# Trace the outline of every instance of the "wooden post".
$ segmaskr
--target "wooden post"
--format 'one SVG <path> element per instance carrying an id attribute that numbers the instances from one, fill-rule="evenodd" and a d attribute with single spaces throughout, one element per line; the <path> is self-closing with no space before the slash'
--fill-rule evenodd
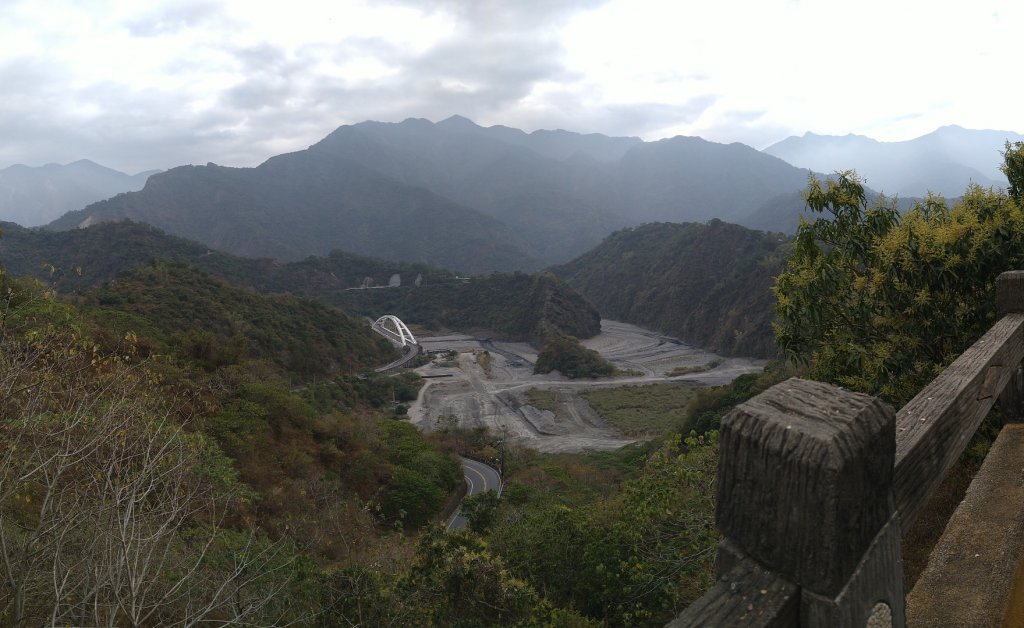
<path id="1" fill-rule="evenodd" d="M 716 522 L 725 539 L 719 566 L 733 570 L 738 562 L 749 558 L 800 588 L 800 626 L 864 626 L 877 602 L 885 602 L 891 607 L 894 627 L 904 625 L 904 613 L 899 522 L 895 515 L 892 492 L 895 439 L 895 412 L 877 399 L 817 382 L 790 378 L 736 408 L 721 421 Z"/>
<path id="2" fill-rule="evenodd" d="M 997 278 L 996 286 L 997 302 L 997 318 L 1013 313 L 1024 313 L 1024 271 L 1008 271 L 1000 274 Z M 1006 422 L 1019 422 L 1024 421 L 1024 374 L 1019 363 L 999 397 L 999 402 Z"/>

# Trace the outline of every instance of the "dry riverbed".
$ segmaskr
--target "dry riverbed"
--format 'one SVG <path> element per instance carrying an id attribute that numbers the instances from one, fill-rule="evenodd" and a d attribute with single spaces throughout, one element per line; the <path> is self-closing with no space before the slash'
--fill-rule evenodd
<path id="1" fill-rule="evenodd" d="M 416 371 L 428 381 L 409 410 L 410 420 L 424 430 L 435 430 L 446 421 L 454 421 L 464 427 L 483 426 L 496 433 L 504 431 L 508 438 L 543 452 L 577 452 L 589 449 L 601 450 L 614 449 L 634 441 L 603 421 L 578 392 L 590 388 L 667 382 L 687 382 L 697 385 L 723 385 L 741 374 L 761 371 L 766 361 L 743 358 L 725 358 L 686 345 L 675 339 L 628 324 L 604 319 L 601 334 L 583 342 L 630 375 L 596 380 L 570 380 L 556 374 L 534 375 L 532 370 L 537 350 L 524 343 L 503 343 L 461 335 L 418 338 L 426 351 L 452 350 L 458 353 L 455 359 L 438 358 Z M 528 403 L 525 392 L 532 388 L 550 389 L 555 393 L 556 411 L 538 409 Z"/>

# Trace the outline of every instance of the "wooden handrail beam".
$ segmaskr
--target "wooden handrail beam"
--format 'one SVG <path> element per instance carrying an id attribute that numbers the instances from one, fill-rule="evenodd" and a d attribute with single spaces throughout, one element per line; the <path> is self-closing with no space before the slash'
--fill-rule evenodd
<path id="1" fill-rule="evenodd" d="M 679 626 L 728 624 L 826 626 L 862 626 L 881 601 L 889 605 L 893 627 L 905 625 L 900 535 L 909 528 L 1000 396 L 1012 415 L 1020 410 L 1020 369 L 1024 354 L 1024 270 L 1000 274 L 997 280 L 997 323 L 896 414 L 877 399 L 818 382 L 790 378 L 731 410 L 722 420 L 715 523 L 723 536 L 717 563 L 721 582 L 673 622 Z M 757 583 L 759 596 L 752 595 L 743 583 Z"/>
<path id="2" fill-rule="evenodd" d="M 909 528 L 962 452 L 1008 383 L 1014 378 L 1024 355 L 1024 272 L 1002 273 L 997 280 L 998 309 L 1008 312 L 983 336 L 896 414 L 896 437 L 895 499 L 903 531 Z"/>

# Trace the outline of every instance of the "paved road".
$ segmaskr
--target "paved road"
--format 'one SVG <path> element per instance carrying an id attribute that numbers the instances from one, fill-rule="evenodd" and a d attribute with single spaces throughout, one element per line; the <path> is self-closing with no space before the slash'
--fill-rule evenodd
<path id="1" fill-rule="evenodd" d="M 501 478 L 497 470 L 481 462 L 465 458 L 461 458 L 464 475 L 467 486 L 467 496 L 494 489 L 500 495 L 502 488 Z M 447 530 L 462 530 L 467 526 L 468 522 L 466 518 L 462 516 L 461 511 L 457 511 L 447 525 Z"/>
<path id="2" fill-rule="evenodd" d="M 403 353 L 402 357 L 395 361 L 384 366 L 376 368 L 375 371 L 379 373 L 385 373 L 403 368 L 410 362 L 422 353 L 422 346 L 418 345 L 407 345 L 403 349 Z"/>

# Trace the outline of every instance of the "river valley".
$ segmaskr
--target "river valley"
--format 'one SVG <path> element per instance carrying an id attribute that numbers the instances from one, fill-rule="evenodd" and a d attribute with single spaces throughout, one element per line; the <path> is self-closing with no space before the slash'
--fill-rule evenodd
<path id="1" fill-rule="evenodd" d="M 625 323 L 603 319 L 600 334 L 582 343 L 595 350 L 626 374 L 611 378 L 570 380 L 556 373 L 541 375 L 532 374 L 538 351 L 527 343 L 506 343 L 465 335 L 420 337 L 419 342 L 427 352 L 455 351 L 453 359 L 439 353 L 431 363 L 416 369 L 427 380 L 408 412 L 411 422 L 428 431 L 439 429 L 446 422 L 454 422 L 463 427 L 485 427 L 496 433 L 503 432 L 508 439 L 543 452 L 572 452 L 614 449 L 635 441 L 604 422 L 579 393 L 589 388 L 676 382 L 699 386 L 723 385 L 746 373 L 757 372 L 764 368 L 765 361 L 746 358 L 727 358 L 689 346 L 674 338 Z M 529 404 L 525 393 L 534 387 L 553 391 L 559 411 L 541 410 Z"/>

